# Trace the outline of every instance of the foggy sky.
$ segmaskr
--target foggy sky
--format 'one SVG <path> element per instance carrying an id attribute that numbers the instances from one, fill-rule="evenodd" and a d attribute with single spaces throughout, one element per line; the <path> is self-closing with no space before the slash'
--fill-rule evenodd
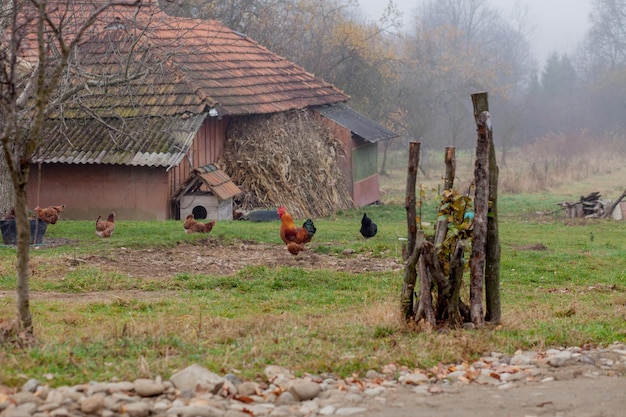
<path id="1" fill-rule="evenodd" d="M 488 0 L 491 6 L 500 10 L 504 17 L 508 18 L 515 6 L 528 7 L 528 13 L 533 31 L 529 39 L 535 56 L 541 67 L 545 61 L 545 58 L 554 51 L 571 54 L 575 51 L 576 46 L 583 38 L 588 28 L 588 15 L 591 10 L 592 0 Z M 362 11 L 370 18 L 377 19 L 382 13 L 389 0 L 358 0 Z M 413 10 L 420 1 L 412 0 L 394 0 L 394 2 L 404 14 L 405 23 L 413 14 Z"/>

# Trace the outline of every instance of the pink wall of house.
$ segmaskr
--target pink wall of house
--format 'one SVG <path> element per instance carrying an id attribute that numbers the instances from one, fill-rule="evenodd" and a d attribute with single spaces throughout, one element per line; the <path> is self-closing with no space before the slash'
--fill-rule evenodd
<path id="1" fill-rule="evenodd" d="M 41 172 L 38 165 L 32 165 L 28 191 L 28 205 L 31 210 L 38 205 L 42 207 L 65 204 L 65 209 L 61 217 L 66 219 L 81 220 L 96 219 L 98 215 L 106 217 L 110 211 L 115 210 L 117 218 L 131 220 L 164 220 L 168 218 L 169 202 L 168 174 L 164 168 L 110 165 L 85 165 L 41 164 Z"/>
<path id="2" fill-rule="evenodd" d="M 379 179 L 378 174 L 377 174 L 360 181 L 354 183 L 354 202 L 357 207 L 362 207 L 376 202 L 380 200 Z"/>

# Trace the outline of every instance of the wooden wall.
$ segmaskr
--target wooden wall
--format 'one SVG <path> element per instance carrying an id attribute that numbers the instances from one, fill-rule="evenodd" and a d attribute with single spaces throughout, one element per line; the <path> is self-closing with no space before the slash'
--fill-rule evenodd
<path id="1" fill-rule="evenodd" d="M 339 162 L 340 168 L 344 177 L 345 184 L 350 196 L 354 199 L 354 192 L 352 170 L 353 161 L 352 156 L 352 136 L 351 131 L 343 127 L 324 117 L 319 116 L 323 125 L 330 130 L 334 137 L 338 139 L 342 145 L 343 149 L 346 151 L 344 155 L 340 155 Z"/>
<path id="2" fill-rule="evenodd" d="M 169 174 L 170 178 L 170 196 L 177 191 L 182 183 L 189 177 L 192 169 L 211 163 L 215 163 L 220 156 L 224 149 L 226 137 L 226 132 L 228 124 L 228 116 L 220 119 L 213 117 L 207 117 L 197 133 L 193 143 L 186 155 L 178 166 L 170 170 Z"/>
<path id="3" fill-rule="evenodd" d="M 352 142 L 352 148 L 353 164 L 352 168 L 353 186 L 353 200 L 356 206 L 360 207 L 380 201 L 380 192 L 377 157 L 378 159 L 378 148 L 377 143 L 373 143 L 366 141 L 359 137 L 353 135 Z"/>
<path id="4" fill-rule="evenodd" d="M 42 164 L 40 173 L 38 164 L 32 167 L 28 191 L 28 205 L 31 210 L 38 205 L 42 207 L 65 204 L 66 208 L 61 217 L 66 219 L 81 220 L 95 220 L 99 214 L 105 218 L 112 210 L 116 210 L 117 218 L 131 220 L 164 220 L 168 218 L 169 200 L 168 175 L 164 168 L 160 168 L 89 164 L 84 165 Z"/>
<path id="5" fill-rule="evenodd" d="M 380 200 L 379 180 L 377 170 L 377 144 L 368 142 L 357 136 L 353 136 L 351 131 L 324 117 L 319 117 L 322 122 L 342 144 L 346 154 L 339 162 L 344 178 L 347 189 L 357 207 L 361 207 L 370 204 L 374 203 Z M 361 158 L 361 154 L 366 158 Z"/>

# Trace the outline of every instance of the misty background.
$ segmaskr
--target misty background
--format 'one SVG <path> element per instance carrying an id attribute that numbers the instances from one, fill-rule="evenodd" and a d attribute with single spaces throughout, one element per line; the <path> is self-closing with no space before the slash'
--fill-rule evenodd
<path id="1" fill-rule="evenodd" d="M 583 38 L 589 27 L 589 14 L 591 10 L 592 0 L 489 0 L 485 3 L 502 13 L 503 17 L 515 19 L 516 15 L 527 14 L 528 23 L 527 27 L 528 37 L 532 51 L 538 60 L 542 62 L 554 51 L 558 51 L 562 53 L 574 53 L 577 45 Z M 419 5 L 425 2 L 418 0 L 392 0 L 403 15 L 403 26 L 408 25 L 415 16 L 415 10 L 419 10 Z M 388 5 L 386 1 L 372 0 L 358 0 L 366 16 L 372 19 L 377 19 L 381 16 Z"/>
<path id="2" fill-rule="evenodd" d="M 378 3 L 374 0 L 161 0 L 168 5 L 167 13 L 194 17 L 215 18 L 338 87 L 351 96 L 352 107 L 396 132 L 401 138 L 384 144 L 381 173 L 385 173 L 388 151 L 406 148 L 409 141 L 420 141 L 426 158 L 429 150 L 442 150 L 447 146 L 473 150 L 476 135 L 470 94 L 484 91 L 488 92 L 499 162 L 504 167 L 513 155 L 526 159 L 525 173 L 545 177 L 550 161 L 546 161 L 548 150 L 585 165 L 599 149 L 607 152 L 596 156 L 598 169 L 611 158 L 622 164 L 625 153 L 626 67 L 626 2 L 618 0 L 569 1 L 563 0 L 400 0 Z"/>

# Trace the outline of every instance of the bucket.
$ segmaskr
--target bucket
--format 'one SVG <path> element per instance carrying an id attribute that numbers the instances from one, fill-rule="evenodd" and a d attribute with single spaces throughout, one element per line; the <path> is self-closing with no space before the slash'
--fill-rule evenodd
<path id="1" fill-rule="evenodd" d="M 15 220 L 0 220 L 0 229 L 2 234 L 3 244 L 16 244 L 17 238 L 16 225 Z M 48 223 L 38 220 L 30 220 L 30 237 L 31 235 L 30 244 L 41 244 L 47 228 Z"/>

